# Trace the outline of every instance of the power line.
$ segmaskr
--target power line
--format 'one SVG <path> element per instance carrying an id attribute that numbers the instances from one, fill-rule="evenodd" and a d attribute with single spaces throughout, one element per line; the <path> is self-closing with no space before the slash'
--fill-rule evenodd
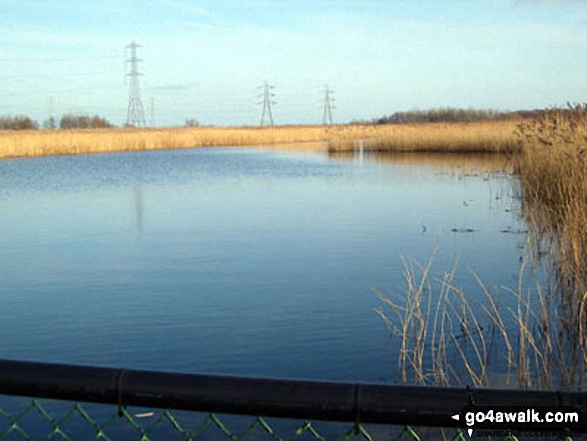
<path id="1" fill-rule="evenodd" d="M 263 128 L 265 120 L 265 115 L 268 115 L 270 127 L 274 125 L 274 123 L 271 108 L 271 104 L 275 104 L 277 103 L 271 99 L 276 95 L 270 91 L 275 87 L 271 85 L 266 80 L 263 86 L 261 86 L 263 89 L 263 94 L 258 96 L 260 97 L 263 96 L 263 106 L 260 124 Z"/>
<path id="2" fill-rule="evenodd" d="M 144 109 L 141 99 L 140 92 L 139 78 L 142 74 L 138 72 L 138 63 L 143 60 L 137 59 L 136 48 L 142 47 L 133 41 L 125 47 L 130 49 L 130 58 L 125 61 L 130 62 L 130 73 L 126 75 L 130 76 L 129 97 L 126 125 L 134 127 L 137 126 L 145 126 L 146 124 Z"/>

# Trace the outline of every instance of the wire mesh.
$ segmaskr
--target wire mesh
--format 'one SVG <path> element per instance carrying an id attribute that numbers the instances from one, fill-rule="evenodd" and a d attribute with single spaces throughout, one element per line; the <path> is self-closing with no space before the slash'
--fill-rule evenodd
<path id="1" fill-rule="evenodd" d="M 0 407 L 0 440 L 100 440 L 113 441 L 122 439 L 146 441 L 167 440 L 228 440 L 235 441 L 258 440 L 284 441 L 303 440 L 359 440 L 418 441 L 426 439 L 436 439 L 462 441 L 469 439 L 461 429 L 424 429 L 405 427 L 324 422 L 320 421 L 301 421 L 272 418 L 226 415 L 156 409 L 131 408 L 50 400 L 10 399 L 6 398 Z M 501 436 L 501 440 L 518 440 L 514 435 Z M 570 440 L 569 436 L 552 439 Z"/>

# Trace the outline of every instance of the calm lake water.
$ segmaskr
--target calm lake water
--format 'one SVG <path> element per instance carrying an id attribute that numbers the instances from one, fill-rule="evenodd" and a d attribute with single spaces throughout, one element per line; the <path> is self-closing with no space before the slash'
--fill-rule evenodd
<path id="1" fill-rule="evenodd" d="M 498 171 L 486 172 L 489 159 L 468 159 L 460 168 L 463 158 L 349 156 L 335 157 L 323 152 L 285 152 L 235 148 L 199 149 L 5 160 L 0 165 L 0 358 L 271 377 L 363 381 L 395 380 L 398 344 L 373 310 L 381 304 L 371 287 L 398 294 L 405 286 L 401 256 L 425 263 L 438 245 L 434 268 L 435 275 L 451 269 L 458 258 L 461 285 L 472 299 L 482 294 L 469 277 L 469 267 L 488 285 L 516 286 L 523 235 L 503 233 L 522 229 L 512 176 Z"/>

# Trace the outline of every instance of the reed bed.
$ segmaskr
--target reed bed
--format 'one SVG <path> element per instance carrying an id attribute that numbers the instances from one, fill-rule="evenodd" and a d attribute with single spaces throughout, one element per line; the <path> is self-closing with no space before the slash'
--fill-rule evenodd
<path id="1" fill-rule="evenodd" d="M 208 127 L 120 129 L 49 130 L 11 131 L 0 131 L 0 158 L 113 152 L 223 146 L 261 146 L 284 150 L 292 149 L 301 150 L 327 149 L 325 142 L 332 138 L 343 139 L 363 138 L 375 136 L 376 131 L 370 125 L 346 125 L 344 126 L 292 126 L 262 127 Z"/>
<path id="2" fill-rule="evenodd" d="M 524 143 L 524 148 L 517 161 L 523 194 L 523 211 L 529 224 L 535 231 L 535 249 L 542 254 L 546 253 L 553 261 L 561 287 L 578 299 L 587 292 L 587 205 L 587 106 L 575 106 L 564 110 L 555 109 L 543 112 L 535 119 L 519 124 L 519 133 Z"/>
<path id="3" fill-rule="evenodd" d="M 351 141 L 347 138 L 334 138 L 330 140 L 329 150 L 335 152 L 352 150 L 362 146 L 366 149 L 381 152 L 431 152 L 454 153 L 511 153 L 517 151 L 520 145 L 516 135 L 517 120 L 497 120 L 490 121 L 463 123 L 437 123 L 390 125 L 376 126 L 374 136 L 365 137 L 360 144 Z"/>
<path id="4" fill-rule="evenodd" d="M 364 142 L 366 148 L 379 151 L 511 152 L 515 146 L 514 123 L 510 121 L 492 121 L 492 122 L 403 125 L 367 125 L 301 126 L 251 127 L 209 127 L 142 129 L 35 130 L 25 131 L 0 131 L 0 158 L 89 153 L 220 146 L 260 146 L 278 149 L 328 149 L 332 151 L 351 151 Z"/>

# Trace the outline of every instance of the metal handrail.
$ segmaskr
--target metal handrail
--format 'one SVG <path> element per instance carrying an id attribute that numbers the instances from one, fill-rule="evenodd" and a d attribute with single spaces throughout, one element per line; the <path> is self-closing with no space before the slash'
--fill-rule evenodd
<path id="1" fill-rule="evenodd" d="M 4 360 L 0 360 L 0 394 L 111 404 L 121 406 L 136 406 L 180 410 L 302 419 L 414 426 L 458 427 L 459 423 L 451 417 L 468 406 L 560 407 L 565 406 L 587 409 L 587 392 L 510 390 L 408 386 L 356 383 L 250 378 L 83 366 Z"/>

